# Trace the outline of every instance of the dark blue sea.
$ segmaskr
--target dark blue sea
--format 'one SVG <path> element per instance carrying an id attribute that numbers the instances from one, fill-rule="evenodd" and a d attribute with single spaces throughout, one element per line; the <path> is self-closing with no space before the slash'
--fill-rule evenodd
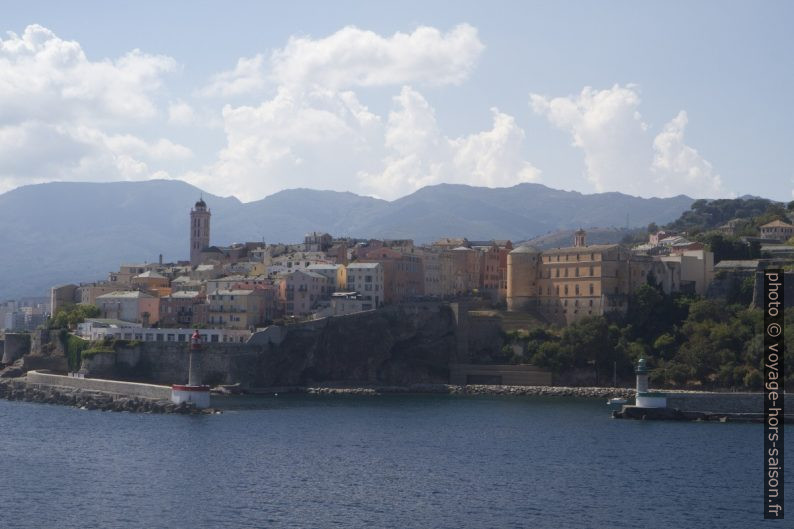
<path id="1" fill-rule="evenodd" d="M 200 416 L 156 415 L 87 411 L 64 406 L 0 401 L 0 527 L 19 528 L 620 528 L 723 528 L 792 527 L 792 523 L 764 523 L 762 516 L 762 430 L 759 424 L 686 423 L 612 420 L 603 401 L 554 398 L 429 396 L 323 397 L 299 396 L 216 398 L 213 404 L 227 409 L 222 415 Z M 794 458 L 794 429 L 787 429 L 787 452 Z M 786 489 L 794 495 L 790 478 Z"/>

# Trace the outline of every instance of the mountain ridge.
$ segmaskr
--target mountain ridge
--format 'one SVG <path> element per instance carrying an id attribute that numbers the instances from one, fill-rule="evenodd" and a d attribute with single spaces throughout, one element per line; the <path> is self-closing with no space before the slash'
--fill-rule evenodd
<path id="1" fill-rule="evenodd" d="M 104 279 L 123 262 L 155 261 L 161 253 L 168 262 L 188 258 L 188 212 L 200 195 L 204 197 L 212 213 L 211 243 L 222 245 L 245 241 L 300 242 L 305 233 L 316 230 L 358 238 L 409 238 L 420 244 L 446 236 L 465 236 L 472 240 L 493 239 L 527 240 L 556 230 L 595 227 L 625 227 L 627 212 L 633 226 L 644 226 L 651 222 L 662 224 L 675 219 L 695 201 L 684 195 L 668 198 L 640 198 L 616 192 L 588 194 L 558 190 L 536 183 L 524 183 L 506 188 L 473 187 L 461 184 L 436 184 L 391 201 L 358 195 L 352 192 L 288 189 L 249 203 L 233 197 L 220 197 L 180 180 L 150 180 L 146 181 L 97 183 L 61 182 L 23 186 L 0 195 L 0 245 L 7 250 L 0 260 L 0 300 L 27 295 L 43 295 L 53 284 Z"/>

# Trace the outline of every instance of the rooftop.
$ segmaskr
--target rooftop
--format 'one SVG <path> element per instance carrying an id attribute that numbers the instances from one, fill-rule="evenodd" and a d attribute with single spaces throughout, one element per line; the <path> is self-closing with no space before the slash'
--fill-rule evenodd
<path id="1" fill-rule="evenodd" d="M 84 322 L 93 324 L 94 326 L 107 327 L 134 327 L 139 328 L 143 326 L 139 323 L 129 322 L 125 321 L 116 319 L 96 318 L 86 318 Z"/>
<path id="2" fill-rule="evenodd" d="M 780 220 L 776 220 L 761 226 L 761 228 L 781 227 L 794 228 L 792 225 L 787 223 Z"/>
<path id="3" fill-rule="evenodd" d="M 759 264 L 759 260 L 722 260 L 715 265 L 714 269 L 757 269 Z"/>
<path id="4" fill-rule="evenodd" d="M 150 270 L 136 276 L 134 277 L 137 278 L 141 278 L 166 279 L 165 276 L 151 270 Z"/>
<path id="5" fill-rule="evenodd" d="M 373 263 L 357 262 L 353 262 L 355 263 L 351 263 L 347 266 L 348 270 L 350 269 L 373 269 L 378 267 L 381 263 Z"/>
<path id="6" fill-rule="evenodd" d="M 543 251 L 543 254 L 548 255 L 563 254 L 574 253 L 601 252 L 612 249 L 619 248 L 620 244 L 602 244 L 598 245 L 590 245 L 578 247 L 569 247 L 552 249 Z"/>
<path id="7" fill-rule="evenodd" d="M 129 299 L 152 298 L 156 297 L 141 291 L 115 291 L 109 293 L 98 296 L 97 299 L 109 299 L 122 298 Z"/>
<path id="8" fill-rule="evenodd" d="M 541 253 L 538 249 L 531 245 L 521 245 L 510 252 L 511 254 L 530 253 Z"/>
<path id="9" fill-rule="evenodd" d="M 165 297 L 171 298 L 182 299 L 192 299 L 201 296 L 201 293 L 197 291 L 177 291 Z"/>

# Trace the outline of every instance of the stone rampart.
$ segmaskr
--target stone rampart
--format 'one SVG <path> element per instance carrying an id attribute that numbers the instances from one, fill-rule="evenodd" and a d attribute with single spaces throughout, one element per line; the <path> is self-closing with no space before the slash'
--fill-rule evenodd
<path id="1" fill-rule="evenodd" d="M 25 333 L 6 333 L 2 359 L 2 363 L 7 364 L 11 364 L 26 354 L 30 353 L 30 335 Z"/>

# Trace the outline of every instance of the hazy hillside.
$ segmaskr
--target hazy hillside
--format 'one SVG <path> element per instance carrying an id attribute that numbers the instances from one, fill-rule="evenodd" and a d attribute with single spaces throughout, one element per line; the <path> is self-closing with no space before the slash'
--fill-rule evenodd
<path id="1" fill-rule="evenodd" d="M 465 236 L 471 239 L 503 238 L 523 241 L 559 229 L 573 229 L 581 226 L 624 227 L 627 213 L 632 226 L 670 222 L 687 210 L 694 199 L 682 196 L 665 199 L 644 199 L 616 193 L 591 194 L 555 190 L 535 183 L 496 189 L 444 184 L 425 188 L 392 202 L 346 193 L 301 189 L 287 190 L 245 205 L 235 198 L 224 198 L 202 193 L 212 212 L 212 242 L 219 245 L 249 240 L 272 242 L 299 242 L 305 233 L 316 229 L 353 237 L 412 238 L 419 244 L 445 236 Z M 27 186 L 0 195 L 0 242 L 4 251 L 0 260 L 0 300 L 27 295 L 42 295 L 56 283 L 102 279 L 121 263 L 155 261 L 161 253 L 167 261 L 187 258 L 188 212 L 202 191 L 182 181 L 156 181 L 95 183 L 55 183 Z"/>

